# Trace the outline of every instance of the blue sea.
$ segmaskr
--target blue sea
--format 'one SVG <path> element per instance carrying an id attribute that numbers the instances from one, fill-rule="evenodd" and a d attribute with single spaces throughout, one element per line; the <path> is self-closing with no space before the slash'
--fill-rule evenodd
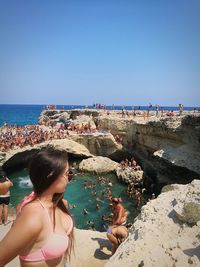
<path id="1" fill-rule="evenodd" d="M 10 125 L 26 125 L 37 124 L 39 116 L 44 109 L 45 109 L 46 105 L 20 105 L 0 104 L 0 126 L 2 126 L 5 122 L 9 124 Z M 64 105 L 64 106 L 65 110 L 78 109 L 89 108 L 93 108 L 93 106 L 75 105 Z M 125 106 L 126 111 L 127 110 L 147 110 L 149 106 Z M 169 110 L 178 110 L 178 106 L 174 107 L 167 106 L 165 107 L 160 107 L 160 109 Z M 184 107 L 184 110 L 192 110 L 195 108 L 193 107 Z M 115 106 L 116 111 L 117 110 L 121 110 L 122 106 Z M 62 109 L 63 105 L 57 105 L 57 109 Z M 107 109 L 111 110 L 113 106 L 106 106 L 106 110 Z M 200 109 L 200 107 L 195 107 L 196 109 Z M 153 110 L 155 110 L 155 107 L 153 107 Z"/>

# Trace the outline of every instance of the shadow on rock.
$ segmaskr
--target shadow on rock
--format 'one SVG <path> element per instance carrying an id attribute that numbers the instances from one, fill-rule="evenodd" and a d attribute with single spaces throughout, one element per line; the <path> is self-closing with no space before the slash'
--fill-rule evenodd
<path id="1" fill-rule="evenodd" d="M 193 257 L 191 256 L 196 255 L 199 260 L 200 260 L 200 245 L 199 247 L 188 249 L 182 251 L 187 255 Z"/>
<path id="2" fill-rule="evenodd" d="M 112 249 L 110 241 L 106 239 L 98 238 L 92 238 L 92 240 L 97 241 L 99 245 L 99 248 L 95 250 L 94 257 L 98 259 L 104 260 L 108 259 L 113 255 L 105 253 L 103 250 L 104 249 L 106 249 L 111 252 L 111 248 Z"/>

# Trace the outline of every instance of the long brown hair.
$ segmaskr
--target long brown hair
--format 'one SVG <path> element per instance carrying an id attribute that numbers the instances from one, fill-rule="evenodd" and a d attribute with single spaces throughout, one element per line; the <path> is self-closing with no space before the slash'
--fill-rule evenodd
<path id="1" fill-rule="evenodd" d="M 68 160 L 68 153 L 65 151 L 56 149 L 50 146 L 42 149 L 34 154 L 30 162 L 29 167 L 29 173 L 31 181 L 33 185 L 33 190 L 37 197 L 39 196 L 47 189 L 57 180 L 58 176 L 62 174 L 66 167 Z M 55 193 L 52 200 L 53 202 L 53 226 L 55 229 L 55 211 L 56 207 L 57 207 L 67 214 L 72 218 L 68 208 L 63 201 L 63 193 Z M 74 245 L 74 240 L 73 229 L 69 236 L 69 246 L 67 252 L 70 260 L 71 251 Z"/>

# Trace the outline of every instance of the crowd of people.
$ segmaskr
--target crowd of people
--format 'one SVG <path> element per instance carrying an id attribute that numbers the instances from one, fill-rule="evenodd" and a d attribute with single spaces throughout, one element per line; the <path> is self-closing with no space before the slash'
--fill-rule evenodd
<path id="1" fill-rule="evenodd" d="M 23 148 L 24 147 L 30 145 L 28 146 L 33 146 L 42 142 L 54 139 L 63 139 L 67 138 L 69 134 L 62 126 L 58 128 L 49 126 L 50 127 L 43 127 L 39 125 L 14 126 L 4 125 L 5 126 L 1 127 L 0 134 L 0 151 L 6 152 L 17 147 Z"/>
<path id="2" fill-rule="evenodd" d="M 16 125 L 12 126 L 5 123 L 0 129 L 0 151 L 5 152 L 14 149 L 18 147 L 23 148 L 27 146 L 33 146 L 40 143 L 51 140 L 56 139 L 67 139 L 72 132 L 79 134 L 107 133 L 108 131 L 97 128 L 92 130 L 90 123 L 75 124 L 72 122 L 66 126 L 62 123 L 54 124 L 56 123 L 45 125 L 34 125 L 18 126 Z"/>
<path id="3" fill-rule="evenodd" d="M 70 122 L 67 127 L 67 130 L 76 132 L 77 134 L 90 133 L 94 133 L 98 131 L 98 129 L 94 128 L 92 130 L 90 122 L 86 123 L 82 123 L 80 126 L 80 124 L 76 124 L 72 122 Z"/>
<path id="4" fill-rule="evenodd" d="M 111 109 L 113 110 L 107 109 L 108 110 L 104 109 L 104 110 L 108 116 L 112 114 L 117 114 L 117 115 L 122 117 L 123 118 L 142 118 L 145 120 L 150 118 L 151 117 L 164 118 L 162 117 L 168 116 L 166 117 L 177 116 L 182 116 L 184 111 L 184 105 L 182 104 L 178 104 L 178 107 L 174 110 L 170 109 L 172 110 L 165 109 L 165 107 L 160 107 L 157 103 L 154 107 L 150 102 L 148 106 L 148 107 L 144 109 L 145 108 L 141 108 L 141 106 L 137 107 L 132 107 L 132 110 L 127 110 L 123 104 L 120 111 L 115 111 L 117 112 L 113 113 L 114 108 Z M 194 107 L 193 113 L 198 113 L 200 110 L 195 108 Z M 115 105 L 111 106 L 114 107 L 114 106 Z"/>

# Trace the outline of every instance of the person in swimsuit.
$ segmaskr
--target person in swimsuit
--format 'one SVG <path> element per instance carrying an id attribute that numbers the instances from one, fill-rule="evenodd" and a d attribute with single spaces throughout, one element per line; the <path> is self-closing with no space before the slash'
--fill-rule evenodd
<path id="1" fill-rule="evenodd" d="M 13 185 L 13 184 L 8 178 L 6 174 L 2 169 L 0 172 L 0 224 L 4 223 L 5 226 L 8 222 L 8 206 L 10 202 L 10 189 Z"/>
<path id="2" fill-rule="evenodd" d="M 121 203 L 122 203 L 122 199 L 121 198 L 111 197 L 110 199 L 113 211 L 113 213 L 112 224 L 108 227 L 107 231 L 107 235 L 108 239 L 112 242 L 113 246 L 112 254 L 113 252 L 113 255 L 117 248 L 116 246 L 116 242 L 113 243 L 113 230 L 115 233 L 116 229 L 116 228 L 120 227 L 119 230 L 122 229 L 123 229 L 127 228 L 125 226 L 127 222 L 128 213 L 125 209 Z M 122 225 L 122 228 L 121 227 Z"/>
<path id="3" fill-rule="evenodd" d="M 0 243 L 0 267 L 4 266 L 18 255 L 19 255 L 21 267 L 62 267 L 64 264 L 64 257 L 66 252 L 70 259 L 71 250 L 73 247 L 73 222 L 67 207 L 63 201 L 63 194 L 69 181 L 68 176 L 69 165 L 67 152 L 58 150 L 51 147 L 47 147 L 40 150 L 34 154 L 30 162 L 29 171 L 30 178 L 33 185 L 33 192 L 22 201 L 18 207 L 18 213 L 15 222 L 9 231 Z"/>
<path id="4" fill-rule="evenodd" d="M 108 239 L 111 241 L 112 245 L 112 256 L 115 253 L 118 247 L 126 238 L 128 233 L 128 229 L 124 226 L 114 226 L 110 229 L 112 230 L 108 233 L 107 234 Z"/>
<path id="5" fill-rule="evenodd" d="M 113 214 L 112 225 L 122 225 L 126 224 L 126 222 L 128 214 L 127 212 L 121 203 L 122 203 L 122 199 L 120 198 L 112 197 L 111 200 L 111 202 L 113 210 Z"/>

